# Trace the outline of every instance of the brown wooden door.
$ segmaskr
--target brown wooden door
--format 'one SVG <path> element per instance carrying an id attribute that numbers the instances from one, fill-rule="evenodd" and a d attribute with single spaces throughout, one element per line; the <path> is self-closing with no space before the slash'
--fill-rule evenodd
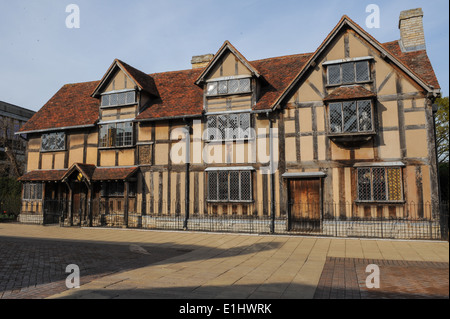
<path id="1" fill-rule="evenodd" d="M 315 229 L 320 226 L 321 212 L 321 179 L 294 179 L 289 181 L 289 198 L 290 220 L 290 230 L 298 230 Z"/>
<path id="2" fill-rule="evenodd" d="M 87 192 L 86 188 L 82 183 L 74 182 L 72 185 L 73 192 L 72 199 L 72 217 L 73 225 L 81 225 L 81 221 L 85 218 L 86 208 L 86 196 Z"/>

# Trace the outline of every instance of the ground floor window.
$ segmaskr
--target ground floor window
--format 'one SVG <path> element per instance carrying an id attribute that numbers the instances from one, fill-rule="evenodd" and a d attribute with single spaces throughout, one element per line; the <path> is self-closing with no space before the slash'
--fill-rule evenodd
<path id="1" fill-rule="evenodd" d="M 123 181 L 119 181 L 115 182 L 102 182 L 101 187 L 101 196 L 104 197 L 123 197 L 124 195 L 125 189 L 125 185 Z M 136 183 L 134 182 L 130 182 L 129 184 L 129 188 L 128 195 L 131 196 L 135 196 L 136 192 Z"/>
<path id="2" fill-rule="evenodd" d="M 400 167 L 364 167 L 357 169 L 358 191 L 358 200 L 365 201 L 403 201 L 402 172 Z"/>
<path id="3" fill-rule="evenodd" d="M 41 200 L 42 198 L 43 188 L 43 184 L 41 183 L 27 183 L 23 185 L 23 199 L 26 200 Z"/>
<path id="4" fill-rule="evenodd" d="M 243 202 L 252 200 L 252 188 L 251 171 L 229 170 L 220 170 L 216 171 L 208 171 L 208 201 L 221 201 L 225 202 L 230 201 Z"/>

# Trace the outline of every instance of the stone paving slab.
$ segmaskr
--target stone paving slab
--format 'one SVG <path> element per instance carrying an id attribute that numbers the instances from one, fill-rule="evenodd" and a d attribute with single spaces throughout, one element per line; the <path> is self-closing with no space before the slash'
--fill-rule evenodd
<path id="1" fill-rule="evenodd" d="M 347 296 L 344 290 L 343 298 L 377 298 L 367 294 L 358 286 L 366 274 L 364 265 L 354 261 L 378 260 L 388 270 L 384 275 L 396 274 L 397 270 L 384 263 L 392 261 L 399 262 L 432 262 L 447 266 L 447 274 L 442 276 L 441 269 L 436 269 L 443 283 L 447 282 L 447 299 L 448 295 L 448 270 L 449 248 L 448 242 L 417 241 L 400 241 L 361 239 L 231 234 L 88 228 L 62 228 L 55 226 L 46 226 L 11 224 L 0 224 L 0 236 L 14 243 L 25 261 L 28 257 L 30 265 L 37 265 L 37 278 L 46 278 L 43 283 L 49 285 L 45 297 L 54 298 L 134 298 L 168 299 L 195 298 L 208 299 L 267 299 L 290 299 L 335 298 L 334 294 L 323 292 L 329 288 L 331 292 L 335 281 L 341 286 L 358 287 Z M 66 258 L 64 246 L 73 249 L 81 266 L 85 264 L 86 269 L 103 269 L 105 263 L 112 268 L 109 273 L 104 271 L 81 272 L 82 286 L 78 289 L 56 289 L 55 285 L 68 275 L 63 273 L 56 274 L 56 268 L 70 261 Z M 16 285 L 24 280 L 26 272 L 33 268 L 15 260 L 7 250 L 6 262 L 10 265 L 0 284 L 7 283 L 3 289 L 11 297 Z M 49 254 L 41 245 L 36 255 L 31 247 L 47 241 L 58 243 L 54 257 Z M 418 294 L 442 297 L 442 293 L 435 293 L 414 285 L 414 279 L 408 279 L 408 289 L 418 289 Z M 390 298 L 403 297 L 405 287 L 399 285 L 389 290 Z M 40 255 L 53 257 L 53 273 L 47 270 L 49 263 Z M 344 264 L 330 263 L 330 258 L 344 258 Z M 12 267 L 14 263 L 27 271 L 16 273 Z M 146 250 L 151 254 L 139 254 L 140 247 Z M 427 285 L 441 290 L 433 281 Z M 428 264 L 422 264 L 418 269 L 423 272 Z M 398 265 L 403 270 L 412 264 Z M 162 255 L 167 251 L 173 251 L 172 255 Z M 129 254 L 134 254 L 135 259 L 130 259 Z M 26 298 L 26 288 L 21 296 Z M 156 259 L 158 250 L 162 256 Z"/>

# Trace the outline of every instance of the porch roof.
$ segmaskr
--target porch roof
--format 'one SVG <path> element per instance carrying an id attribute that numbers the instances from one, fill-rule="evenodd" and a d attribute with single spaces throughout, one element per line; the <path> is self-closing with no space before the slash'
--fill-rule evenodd
<path id="1" fill-rule="evenodd" d="M 36 170 L 29 172 L 18 178 L 19 181 L 24 182 L 32 182 L 53 181 L 60 181 L 67 171 L 67 169 L 63 169 L 61 170 Z"/>

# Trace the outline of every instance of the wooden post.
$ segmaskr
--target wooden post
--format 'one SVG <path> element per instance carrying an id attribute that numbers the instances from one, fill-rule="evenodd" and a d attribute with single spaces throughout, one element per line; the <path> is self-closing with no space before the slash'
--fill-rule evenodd
<path id="1" fill-rule="evenodd" d="M 126 181 L 124 183 L 124 220 L 125 228 L 128 228 L 128 207 L 129 189 L 129 183 L 130 182 Z"/>

